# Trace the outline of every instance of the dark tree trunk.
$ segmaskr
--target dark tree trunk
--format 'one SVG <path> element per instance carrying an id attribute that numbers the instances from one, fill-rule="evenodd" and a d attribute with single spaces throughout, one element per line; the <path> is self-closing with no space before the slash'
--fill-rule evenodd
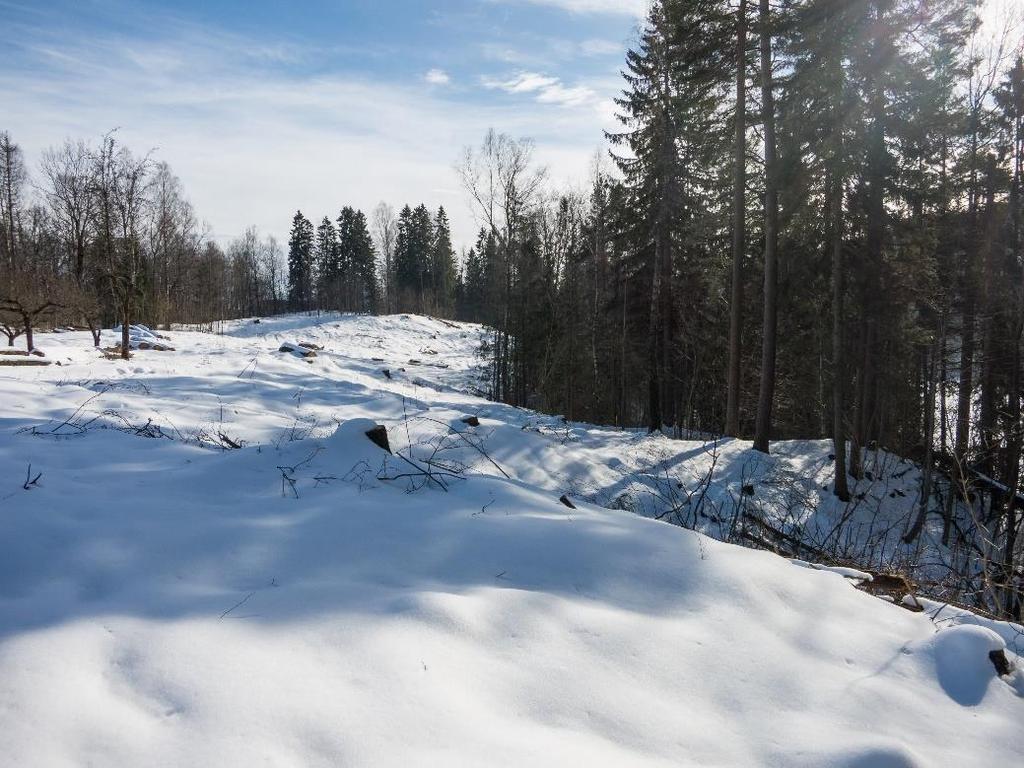
<path id="1" fill-rule="evenodd" d="M 122 310 L 121 349 L 121 357 L 126 360 L 130 358 L 130 330 L 129 326 L 130 320 L 130 311 L 128 299 L 125 297 Z"/>
<path id="2" fill-rule="evenodd" d="M 741 348 L 743 293 L 743 259 L 745 247 L 745 195 L 746 173 L 745 167 L 746 101 L 746 55 L 747 43 L 746 0 L 740 0 L 737 12 L 736 67 L 736 93 L 734 159 L 732 282 L 730 308 L 729 353 L 725 434 L 738 437 L 740 431 L 739 412 L 741 369 Z"/>
<path id="3" fill-rule="evenodd" d="M 924 425 L 925 452 L 922 468 L 922 477 L 918 513 L 914 524 L 904 537 L 904 543 L 910 544 L 918 537 L 923 529 L 929 509 L 932 487 L 934 428 L 937 358 L 939 345 L 937 340 L 931 353 L 927 355 L 924 367 L 925 372 Z"/>
<path id="4" fill-rule="evenodd" d="M 844 383 L 845 371 L 843 350 L 844 295 L 843 220 L 843 185 L 838 168 L 832 171 L 831 187 L 832 230 L 831 257 L 832 285 L 832 381 L 834 462 L 835 470 L 834 493 L 841 501 L 846 502 L 850 500 L 846 474 L 846 437 L 843 423 L 844 407 Z"/>
<path id="5" fill-rule="evenodd" d="M 101 329 L 99 325 L 92 316 L 86 317 L 86 319 L 93 341 L 94 347 L 99 349 L 101 342 Z"/>
<path id="6" fill-rule="evenodd" d="M 982 288 L 983 318 L 979 428 L 981 447 L 980 463 L 983 473 L 994 476 L 996 453 L 998 447 L 995 433 L 996 421 L 996 329 L 1000 320 L 1002 300 L 997 296 L 999 278 L 996 261 L 995 202 L 995 161 L 991 160 L 987 170 L 986 197 L 982 246 L 985 250 L 983 284 Z M 997 514 L 999 510 L 993 509 L 993 514 Z M 997 501 L 994 495 L 993 504 Z"/>
<path id="7" fill-rule="evenodd" d="M 761 366 L 754 444 L 755 449 L 769 454 L 770 446 L 771 422 L 775 383 L 777 313 L 777 261 L 778 215 L 775 126 L 771 38 L 771 21 L 769 0 L 760 0 L 759 9 L 760 41 L 760 59 L 765 165 L 764 277 L 764 298 Z"/>
<path id="8" fill-rule="evenodd" d="M 961 349 L 959 367 L 959 380 L 956 429 L 954 450 L 957 462 L 957 480 L 962 490 L 966 482 L 964 467 L 970 448 L 970 425 L 973 394 L 973 374 L 975 342 L 976 296 L 976 266 L 979 234 L 977 223 L 978 195 L 977 183 L 978 129 L 978 108 L 973 108 L 971 116 L 971 141 L 969 159 L 970 176 L 969 191 L 968 240 L 963 257 L 961 281 L 962 308 Z"/>

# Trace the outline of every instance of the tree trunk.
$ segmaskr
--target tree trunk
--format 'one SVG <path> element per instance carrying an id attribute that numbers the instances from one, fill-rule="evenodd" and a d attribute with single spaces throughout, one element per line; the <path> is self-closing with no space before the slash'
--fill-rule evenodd
<path id="1" fill-rule="evenodd" d="M 129 303 L 126 297 L 123 303 L 122 310 L 121 348 L 121 357 L 126 360 L 130 358 L 130 312 Z"/>
<path id="2" fill-rule="evenodd" d="M 831 182 L 832 234 L 831 251 L 832 295 L 832 385 L 834 462 L 835 470 L 834 493 L 841 501 L 846 502 L 850 500 L 846 474 L 846 439 L 843 422 L 844 406 L 844 365 L 843 346 L 844 292 L 843 223 L 843 184 L 838 169 L 833 169 Z"/>
<path id="3" fill-rule="evenodd" d="M 938 338 L 927 358 L 925 366 L 926 378 L 926 392 L 924 402 L 924 429 L 925 451 L 922 469 L 922 475 L 918 514 L 912 527 L 902 540 L 907 544 L 912 543 L 920 534 L 923 529 L 929 509 L 932 487 L 934 428 L 937 358 L 939 351 Z"/>
<path id="4" fill-rule="evenodd" d="M 746 0 L 740 0 L 737 15 L 736 66 L 736 94 L 734 158 L 732 285 L 730 305 L 729 356 L 725 434 L 738 437 L 740 430 L 739 415 L 743 286 L 743 259 L 745 247 L 745 194 L 746 174 L 745 170 L 746 98 L 746 51 L 747 45 Z"/>
<path id="5" fill-rule="evenodd" d="M 966 481 L 963 471 L 970 447 L 970 424 L 973 387 L 973 374 L 975 343 L 976 283 L 976 262 L 979 234 L 977 224 L 978 195 L 977 182 L 978 108 L 973 108 L 971 118 L 971 145 L 969 157 L 970 170 L 969 199 L 969 232 L 963 260 L 961 280 L 962 306 L 961 350 L 959 368 L 959 380 L 955 442 L 954 449 L 958 467 L 958 482 L 962 489 Z"/>
<path id="6" fill-rule="evenodd" d="M 983 308 L 980 412 L 979 417 L 979 431 L 981 442 L 980 462 L 982 471 L 989 476 L 994 476 L 998 446 L 995 433 L 996 417 L 996 330 L 1001 312 L 1001 300 L 997 296 L 997 285 L 1000 281 L 995 256 L 996 249 L 995 214 L 995 163 L 993 158 L 987 169 L 986 197 L 982 246 L 985 250 L 982 295 Z M 993 507 L 998 506 L 997 497 L 993 495 Z"/>
<path id="7" fill-rule="evenodd" d="M 649 342 L 648 427 L 649 433 L 660 431 L 663 425 L 661 402 L 662 398 L 661 379 L 663 358 L 661 344 L 662 325 L 666 320 L 661 316 L 662 302 L 661 293 L 662 268 L 661 263 L 665 255 L 663 251 L 667 238 L 660 232 L 655 244 L 655 255 L 652 273 L 651 303 L 648 332 Z"/>
<path id="8" fill-rule="evenodd" d="M 777 262 L 778 216 L 774 102 L 771 39 L 771 22 L 769 0 L 760 0 L 759 10 L 762 102 L 765 164 L 764 278 L 764 297 L 761 366 L 754 446 L 756 450 L 766 453 L 770 451 L 771 421 L 775 384 L 777 313 Z"/>

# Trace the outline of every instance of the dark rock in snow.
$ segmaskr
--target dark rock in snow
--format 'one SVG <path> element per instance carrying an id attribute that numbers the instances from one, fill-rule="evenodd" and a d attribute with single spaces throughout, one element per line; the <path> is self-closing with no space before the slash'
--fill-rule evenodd
<path id="1" fill-rule="evenodd" d="M 370 440 L 384 450 L 391 453 L 387 431 L 386 427 L 382 425 L 377 425 L 365 433 Z"/>
<path id="2" fill-rule="evenodd" d="M 999 676 L 1011 675 L 1014 670 L 1014 665 L 1012 665 L 1006 656 L 1004 649 L 997 649 L 989 652 L 989 658 L 992 662 Z"/>
<path id="3" fill-rule="evenodd" d="M 284 343 L 279 347 L 279 352 L 293 353 L 307 359 L 317 357 L 316 351 L 300 345 L 298 347 L 288 343 Z"/>

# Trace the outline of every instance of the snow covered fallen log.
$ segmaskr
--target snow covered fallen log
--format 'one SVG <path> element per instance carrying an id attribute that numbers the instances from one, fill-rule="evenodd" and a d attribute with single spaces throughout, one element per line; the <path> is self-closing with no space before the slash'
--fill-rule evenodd
<path id="1" fill-rule="evenodd" d="M 317 357 L 317 353 L 315 349 L 304 345 L 300 342 L 285 342 L 280 345 L 278 351 L 284 353 L 289 353 L 301 358 L 308 359 Z"/>

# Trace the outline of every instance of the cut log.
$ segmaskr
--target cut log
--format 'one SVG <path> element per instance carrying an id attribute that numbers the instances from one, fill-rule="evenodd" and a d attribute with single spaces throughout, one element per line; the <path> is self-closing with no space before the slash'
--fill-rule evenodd
<path id="1" fill-rule="evenodd" d="M 0 366 L 46 366 L 50 365 L 52 361 L 38 358 L 26 358 L 10 358 L 0 360 Z"/>

